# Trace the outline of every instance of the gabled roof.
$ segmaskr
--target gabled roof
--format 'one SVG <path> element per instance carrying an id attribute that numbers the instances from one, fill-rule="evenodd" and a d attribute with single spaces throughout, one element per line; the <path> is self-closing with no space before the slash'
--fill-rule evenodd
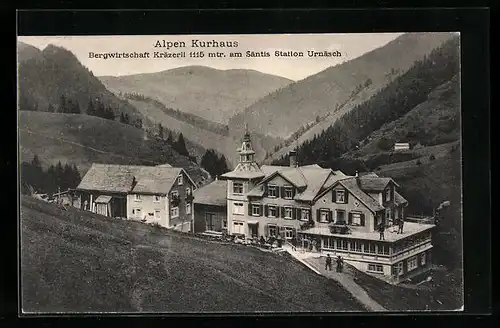
<path id="1" fill-rule="evenodd" d="M 362 190 L 382 192 L 386 188 L 388 184 L 392 182 L 395 186 L 400 187 L 392 178 L 386 177 L 379 177 L 376 173 L 372 172 L 367 172 L 359 175 L 360 186 Z"/>
<path id="2" fill-rule="evenodd" d="M 374 212 L 385 209 L 377 200 L 376 200 L 370 196 L 358 186 L 358 182 L 355 176 L 350 178 L 339 180 L 338 183 L 342 185 L 353 195 L 357 198 L 364 204 L 368 207 L 367 208 Z M 363 179 L 358 179 L 361 180 Z"/>
<path id="3" fill-rule="evenodd" d="M 262 165 L 261 170 L 266 173 L 266 177 L 255 187 L 247 194 L 250 196 L 263 197 L 264 192 L 261 188 L 262 184 L 278 175 L 282 177 L 290 183 L 301 190 L 301 192 L 297 193 L 294 198 L 295 200 L 304 201 L 312 201 L 318 193 L 325 187 L 324 185 L 326 182 L 332 175 L 345 177 L 345 174 L 339 171 L 334 172 L 330 169 L 325 169 L 316 164 L 297 167 L 281 166 L 274 166 Z"/>
<path id="4" fill-rule="evenodd" d="M 394 195 L 394 201 L 396 205 L 407 204 L 408 204 L 408 201 L 401 195 L 397 192 L 395 192 Z"/>
<path id="5" fill-rule="evenodd" d="M 193 193 L 194 197 L 194 203 L 198 204 L 202 204 L 222 206 L 227 206 L 227 202 L 226 198 L 227 194 L 227 181 L 223 180 L 216 180 L 198 189 Z"/>
<path id="6" fill-rule="evenodd" d="M 343 177 L 338 180 L 325 189 L 314 198 L 316 199 L 320 197 L 329 191 L 337 185 L 341 185 L 348 190 L 350 194 L 351 194 L 366 206 L 370 210 L 374 213 L 385 208 L 381 205 L 380 205 L 378 201 L 373 198 L 360 188 L 356 177 L 346 176 L 348 177 Z"/>
<path id="7" fill-rule="evenodd" d="M 86 174 L 77 188 L 81 190 L 92 190 L 105 192 L 122 193 L 144 193 L 165 194 L 169 192 L 179 174 L 184 171 L 183 169 L 164 166 L 145 166 L 123 165 L 101 164 L 93 164 Z M 135 186 L 132 184 L 136 182 Z"/>

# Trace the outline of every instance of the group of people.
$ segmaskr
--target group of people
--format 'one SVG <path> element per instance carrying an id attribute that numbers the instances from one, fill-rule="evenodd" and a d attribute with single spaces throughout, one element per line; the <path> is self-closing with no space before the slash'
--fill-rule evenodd
<path id="1" fill-rule="evenodd" d="M 336 261 L 337 266 L 336 267 L 336 272 L 337 272 L 341 273 L 343 269 L 343 259 L 341 256 L 337 256 Z M 329 270 L 330 272 L 332 269 L 332 256 L 331 258 L 329 253 L 326 258 L 325 266 L 325 270 Z"/>
<path id="2" fill-rule="evenodd" d="M 398 226 L 397 234 L 403 234 L 404 220 L 405 219 L 399 218 L 397 220 L 396 218 L 394 224 Z M 385 232 L 385 226 L 384 222 L 381 222 L 378 226 L 378 230 L 380 234 L 380 240 L 385 240 L 384 234 Z"/>

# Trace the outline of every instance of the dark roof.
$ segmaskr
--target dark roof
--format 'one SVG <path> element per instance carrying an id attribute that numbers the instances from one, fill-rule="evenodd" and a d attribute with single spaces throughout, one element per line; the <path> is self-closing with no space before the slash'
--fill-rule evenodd
<path id="1" fill-rule="evenodd" d="M 395 195 L 394 199 L 395 197 L 394 201 L 396 205 L 407 204 L 408 202 L 404 197 L 397 192 L 395 192 L 394 197 Z"/>
<path id="2" fill-rule="evenodd" d="M 146 193 L 165 194 L 169 192 L 178 175 L 184 170 L 167 166 L 143 166 L 123 165 L 101 164 L 93 164 L 86 174 L 83 178 L 77 189 L 84 190 L 93 190 L 106 192 L 123 193 L 127 193 L 131 192 L 138 193 Z M 137 183 L 133 186 L 134 178 Z"/>
<path id="3" fill-rule="evenodd" d="M 198 189 L 193 193 L 194 197 L 194 203 L 198 204 L 202 204 L 223 206 L 227 206 L 227 202 L 226 198 L 227 194 L 227 181 L 223 180 L 216 180 L 211 183 L 204 186 Z"/>
<path id="4" fill-rule="evenodd" d="M 366 176 L 361 176 L 363 177 L 359 177 L 359 183 L 360 187 L 362 190 L 371 191 L 376 191 L 380 192 L 384 190 L 392 179 L 391 178 L 387 178 Z"/>
<path id="5" fill-rule="evenodd" d="M 341 180 L 339 180 L 338 183 L 344 186 L 349 192 L 363 203 L 369 209 L 374 212 L 385 209 L 382 205 L 380 205 L 378 201 L 373 198 L 360 189 L 356 177 L 351 177 Z"/>

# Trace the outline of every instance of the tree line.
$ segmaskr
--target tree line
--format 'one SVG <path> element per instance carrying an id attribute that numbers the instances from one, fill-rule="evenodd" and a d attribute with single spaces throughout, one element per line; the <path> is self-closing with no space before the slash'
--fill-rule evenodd
<path id="1" fill-rule="evenodd" d="M 342 162 L 342 155 L 359 147 L 360 143 L 374 131 L 381 128 L 384 123 L 396 120 L 418 105 L 426 100 L 429 93 L 438 86 L 452 79 L 459 71 L 459 39 L 455 37 L 433 51 L 422 60 L 418 61 L 405 73 L 394 80 L 367 101 L 358 105 L 328 128 L 304 143 L 298 147 L 297 155 L 301 160 L 301 165 L 316 163 L 327 167 L 338 168 L 345 166 Z M 272 164 L 288 163 L 288 155 L 284 155 Z M 359 162 L 353 165 L 361 167 L 363 163 Z"/>
<path id="2" fill-rule="evenodd" d="M 224 155 L 218 155 L 214 149 L 208 149 L 202 157 L 200 162 L 200 166 L 206 170 L 213 177 L 217 177 L 229 171 L 226 159 Z"/>
<path id="3" fill-rule="evenodd" d="M 23 161 L 21 164 L 21 192 L 24 194 L 29 194 L 32 188 L 36 193 L 46 193 L 51 194 L 69 189 L 76 188 L 81 180 L 81 176 L 75 164 L 71 165 L 67 163 L 63 165 L 60 161 L 55 165 L 51 165 L 46 171 L 42 167 L 38 156 L 35 155 L 31 162 L 27 162 Z"/>

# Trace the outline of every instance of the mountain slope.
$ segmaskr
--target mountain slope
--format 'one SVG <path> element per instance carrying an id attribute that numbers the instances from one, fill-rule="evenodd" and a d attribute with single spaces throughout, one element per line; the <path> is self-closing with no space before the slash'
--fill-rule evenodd
<path id="1" fill-rule="evenodd" d="M 141 74 L 114 77 L 110 76 L 104 76 L 98 77 L 110 91 L 117 93 L 138 93 L 159 101 L 169 108 L 178 109 L 204 118 L 211 121 L 227 124 L 229 118 L 264 96 L 293 82 L 288 79 L 252 70 L 239 69 L 219 70 L 202 66 L 187 66 L 155 73 Z"/>
<path id="2" fill-rule="evenodd" d="M 98 98 L 106 106 L 110 106 L 117 116 L 122 112 L 128 114 L 131 118 L 138 117 L 135 109 L 125 101 L 119 99 L 114 95 L 85 67 L 79 61 L 74 54 L 67 50 L 53 45 L 49 45 L 41 51 L 34 47 L 18 42 L 18 52 L 19 64 L 18 68 L 19 104 L 21 111 L 33 106 L 42 111 L 47 111 L 50 105 L 54 108 L 58 108 L 61 96 L 72 101 L 78 102 L 81 112 L 85 112 L 90 100 L 94 101 Z"/>
<path id="3" fill-rule="evenodd" d="M 241 245 L 226 245 L 205 241 L 189 235 L 177 233 L 131 221 L 115 220 L 73 208 L 64 211 L 52 205 L 24 195 L 21 199 L 21 264 L 22 308 L 24 312 L 166 312 L 174 313 L 231 312 L 266 312 L 271 311 L 292 312 L 363 311 L 363 307 L 334 281 L 315 274 L 306 267 L 290 258 Z"/>
<path id="4" fill-rule="evenodd" d="M 191 161 L 175 152 L 166 142 L 150 139 L 146 140 L 144 131 L 118 122 L 87 115 L 52 113 L 42 112 L 19 111 L 19 143 L 21 160 L 31 161 L 36 153 L 44 165 L 57 164 L 58 161 L 76 164 L 82 175 L 88 170 L 92 163 L 151 165 L 167 163 L 173 166 L 184 168 L 196 183 L 204 183 L 210 178 L 207 172 Z"/>
<path id="5" fill-rule="evenodd" d="M 165 112 L 164 106 L 160 106 L 154 102 L 127 99 L 142 115 L 144 115 L 151 122 L 160 123 L 165 127 L 178 133 L 182 133 L 189 141 L 201 146 L 205 149 L 214 149 L 224 155 L 231 165 L 235 167 L 238 160 L 238 155 L 236 150 L 241 144 L 243 135 L 225 135 L 201 128 L 172 116 Z M 252 134 L 252 144 L 256 152 L 256 158 L 262 159 L 268 149 L 272 149 L 279 141 L 267 136 L 261 136 L 256 134 Z"/>
<path id="6" fill-rule="evenodd" d="M 298 150 L 298 157 L 306 164 L 312 162 L 334 167 L 343 161 L 341 157 L 363 146 L 369 136 L 389 122 L 399 119 L 416 107 L 427 101 L 434 90 L 439 89 L 442 85 L 455 78 L 455 89 L 441 94 L 442 98 L 438 96 L 437 103 L 452 102 L 452 111 L 457 109 L 457 101 L 452 100 L 456 95 L 456 77 L 459 73 L 460 54 L 459 49 L 459 39 L 454 37 L 432 52 L 428 57 L 421 61 L 417 61 L 412 68 L 385 87 L 367 101 L 358 106 L 338 120 L 331 126 L 313 139 L 302 144 Z M 443 115 L 444 121 L 432 127 L 451 132 L 458 127 L 456 117 L 453 122 L 450 117 Z M 389 143 L 376 151 L 389 151 L 393 145 Z M 422 110 L 429 106 L 431 111 L 437 106 L 436 102 L 426 105 L 422 105 Z M 423 130 L 424 126 L 417 124 L 406 125 Z M 408 131 L 422 138 L 421 133 L 418 129 L 417 131 Z M 429 115 L 428 111 L 421 115 Z M 414 118 L 419 120 L 419 114 Z M 286 161 L 286 155 L 281 160 Z M 355 166 L 350 169 L 355 170 Z"/>
<path id="7" fill-rule="evenodd" d="M 452 37 L 452 33 L 410 33 L 403 35 L 383 46 L 352 60 L 327 69 L 319 73 L 306 78 L 263 98 L 230 120 L 230 127 L 242 129 L 247 122 L 250 129 L 265 134 L 286 138 L 307 123 L 314 121 L 317 116 L 322 117 L 329 113 L 353 102 L 358 96 L 367 99 L 378 90 L 411 67 L 416 60 L 421 59 L 433 49 Z"/>

